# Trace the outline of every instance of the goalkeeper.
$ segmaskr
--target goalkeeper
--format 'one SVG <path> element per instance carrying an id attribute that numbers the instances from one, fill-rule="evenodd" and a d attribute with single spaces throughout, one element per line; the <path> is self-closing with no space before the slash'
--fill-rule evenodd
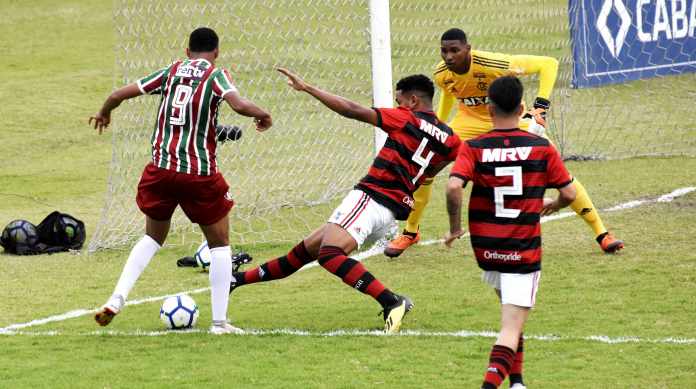
<path id="1" fill-rule="evenodd" d="M 446 121 L 456 100 L 458 100 L 458 107 L 455 115 L 449 125 L 462 140 L 468 140 L 492 130 L 492 121 L 487 109 L 489 102 L 487 95 L 489 85 L 499 77 L 507 75 L 521 75 L 538 74 L 539 80 L 538 96 L 535 100 L 533 109 L 520 122 L 520 128 L 543 135 L 546 112 L 550 105 L 549 97 L 557 76 L 558 61 L 552 57 L 525 55 L 510 55 L 472 50 L 464 31 L 452 27 L 441 36 L 441 56 L 443 60 L 436 67 L 434 74 L 434 81 L 441 91 L 437 114 L 441 120 Z M 602 250 L 607 253 L 614 253 L 623 248 L 623 242 L 617 239 L 607 230 L 583 185 L 577 179 L 573 179 L 577 193 L 576 199 L 570 206 L 591 228 Z M 428 179 L 414 194 L 415 203 L 402 234 L 393 239 L 384 250 L 384 254 L 390 257 L 396 257 L 420 239 L 419 224 L 432 192 L 432 179 Z"/>

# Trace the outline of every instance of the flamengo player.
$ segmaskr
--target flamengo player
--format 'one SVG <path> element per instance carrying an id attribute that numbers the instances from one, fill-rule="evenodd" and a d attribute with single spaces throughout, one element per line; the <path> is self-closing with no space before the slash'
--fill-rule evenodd
<path id="1" fill-rule="evenodd" d="M 198 28 L 191 33 L 186 51 L 187 59 L 180 60 L 112 93 L 96 116 L 89 119 L 100 132 L 110 124 L 110 112 L 124 100 L 144 94 L 162 94 L 152 138 L 152 162 L 146 166 L 138 186 L 137 204 L 146 217 L 146 234 L 132 249 L 112 296 L 95 316 L 96 323 L 107 326 L 123 307 L 129 293 L 137 280 L 166 239 L 173 211 L 179 205 L 191 221 L 199 224 L 209 244 L 212 258 L 210 268 L 211 298 L 213 325 L 210 333 L 218 334 L 241 332 L 226 321 L 232 270 L 232 262 L 228 238 L 229 228 L 228 213 L 234 204 L 228 192 L 229 187 L 216 166 L 216 123 L 219 104 L 224 100 L 240 115 L 254 117 L 257 130 L 264 131 L 272 125 L 271 117 L 267 112 L 240 96 L 227 71 L 214 65 L 219 53 L 217 33 L 208 28 Z"/>
<path id="2" fill-rule="evenodd" d="M 396 85 L 396 98 L 399 108 L 368 108 L 310 85 L 288 70 L 280 68 L 280 72 L 288 77 L 288 84 L 296 90 L 306 92 L 334 111 L 344 116 L 382 128 L 388 135 L 385 145 L 379 152 L 367 174 L 344 199 L 325 224 L 312 233 L 285 255 L 267 262 L 249 271 L 234 274 L 235 282 L 231 289 L 248 284 L 284 278 L 316 259 L 322 267 L 342 279 L 344 283 L 372 297 L 382 306 L 386 333 L 397 332 L 404 316 L 412 307 L 411 299 L 396 294 L 389 290 L 357 261 L 347 256 L 366 242 L 381 239 L 395 220 L 405 220 L 410 212 L 413 203 L 412 192 L 426 179 L 432 177 L 456 158 L 460 140 L 445 123 L 439 121 L 432 110 L 434 86 L 431 80 L 423 75 L 414 75 L 401 79 Z"/>
<path id="3" fill-rule="evenodd" d="M 455 116 L 449 124 L 455 133 L 464 141 L 488 132 L 492 129 L 492 121 L 488 113 L 487 89 L 492 81 L 501 76 L 510 75 L 538 74 L 538 95 L 534 103 L 534 110 L 529 113 L 535 120 L 531 119 L 520 120 L 520 128 L 541 134 L 544 130 L 546 113 L 550 105 L 549 98 L 557 76 L 558 61 L 552 57 L 527 55 L 511 55 L 488 52 L 472 49 L 464 32 L 453 27 L 442 34 L 440 44 L 442 61 L 437 65 L 434 76 L 434 82 L 441 90 L 437 116 L 442 120 L 447 120 L 455 101 L 459 101 Z M 616 253 L 624 247 L 623 242 L 617 239 L 608 231 L 584 186 L 575 177 L 574 182 L 577 193 L 576 199 L 570 206 L 591 228 L 600 248 L 607 253 Z M 420 240 L 419 227 L 420 219 L 430 198 L 432 190 L 432 182 L 426 181 L 414 194 L 415 206 L 405 225 L 404 232 L 392 241 L 385 250 L 385 255 L 393 257 L 398 255 Z"/>
<path id="4" fill-rule="evenodd" d="M 469 228 L 472 246 L 479 266 L 483 271 L 483 280 L 495 289 L 501 301 L 501 331 L 490 355 L 490 361 L 482 388 L 497 388 L 509 373 L 511 388 L 525 388 L 522 380 L 523 346 L 522 331 L 530 310 L 534 306 L 541 270 L 541 235 L 540 216 L 554 212 L 570 204 L 575 198 L 575 188 L 558 152 L 548 140 L 518 128 L 519 118 L 524 110 L 522 103 L 523 89 L 521 82 L 514 75 L 497 78 L 487 91 L 490 102 L 487 109 L 492 118 L 494 129 L 490 132 L 463 143 L 449 179 L 447 190 L 447 205 L 451 231 L 445 236 L 445 242 L 449 247 L 455 239 L 462 236 L 461 221 L 462 187 L 470 180 L 474 183 L 469 204 Z M 547 187 L 558 188 L 559 196 L 554 200 L 542 197 Z"/>

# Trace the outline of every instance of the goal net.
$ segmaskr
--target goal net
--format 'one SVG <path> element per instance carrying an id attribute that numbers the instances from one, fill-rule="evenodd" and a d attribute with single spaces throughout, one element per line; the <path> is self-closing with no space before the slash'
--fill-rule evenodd
<path id="1" fill-rule="evenodd" d="M 218 66 L 228 67 L 241 94 L 271 111 L 275 127 L 263 134 L 256 133 L 250 120 L 222 107 L 219 123 L 239 125 L 245 131 L 241 140 L 221 145 L 218 155 L 220 168 L 229 183 L 237 205 L 230 215 L 233 243 L 277 243 L 295 241 L 326 220 L 337 201 L 365 174 L 375 152 L 372 128 L 334 114 L 312 98 L 289 89 L 275 67 L 286 66 L 321 87 L 367 105 L 372 103 L 369 0 L 226 0 L 201 2 L 117 0 L 114 5 L 116 36 L 116 85 L 130 82 L 184 55 L 188 34 L 199 25 L 216 29 L 221 39 Z M 394 81 L 413 73 L 431 74 L 439 58 L 439 36 L 450 27 L 462 27 L 474 48 L 505 53 L 548 55 L 558 58 L 562 64 L 552 98 L 549 135 L 566 157 L 593 158 L 621 158 L 656 155 L 695 155 L 696 126 L 689 102 L 696 100 L 694 73 L 586 89 L 571 89 L 572 61 L 567 2 L 562 0 L 488 0 L 466 1 L 443 0 L 391 1 L 391 44 Z M 109 182 L 101 221 L 89 245 L 90 250 L 120 246 L 143 234 L 143 218 L 134 201 L 138 179 L 150 156 L 149 142 L 158 98 L 145 96 L 125 102 L 114 115 L 113 152 Z M 191 230 L 190 224 L 178 210 L 172 224 L 175 230 Z M 536 79 L 528 76 L 526 100 L 531 103 L 535 95 Z"/>

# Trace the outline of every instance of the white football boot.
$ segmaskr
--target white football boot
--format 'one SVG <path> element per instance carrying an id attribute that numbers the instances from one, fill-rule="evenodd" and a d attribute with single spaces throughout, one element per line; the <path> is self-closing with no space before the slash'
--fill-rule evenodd
<path id="1" fill-rule="evenodd" d="M 231 334 L 235 334 L 239 335 L 244 334 L 244 330 L 240 328 L 234 326 L 227 322 L 219 323 L 213 322 L 213 324 L 210 328 L 209 333 L 216 335 Z"/>

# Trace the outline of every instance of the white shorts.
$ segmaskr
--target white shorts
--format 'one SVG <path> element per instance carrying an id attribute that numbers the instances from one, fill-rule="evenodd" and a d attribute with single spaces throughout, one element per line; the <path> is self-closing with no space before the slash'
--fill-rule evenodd
<path id="1" fill-rule="evenodd" d="M 395 222 L 394 216 L 391 210 L 374 201 L 371 197 L 364 192 L 359 190 L 352 190 L 343 200 L 341 204 L 335 209 L 328 221 L 328 222 L 339 225 L 349 233 L 357 243 L 359 248 L 366 244 L 374 243 L 385 236 Z"/>
<path id="2" fill-rule="evenodd" d="M 484 271 L 482 275 L 482 280 L 494 288 L 500 291 L 501 299 L 501 303 L 531 308 L 535 305 L 535 301 L 539 283 L 541 271 L 524 274 L 510 273 L 503 273 L 495 271 Z"/>

